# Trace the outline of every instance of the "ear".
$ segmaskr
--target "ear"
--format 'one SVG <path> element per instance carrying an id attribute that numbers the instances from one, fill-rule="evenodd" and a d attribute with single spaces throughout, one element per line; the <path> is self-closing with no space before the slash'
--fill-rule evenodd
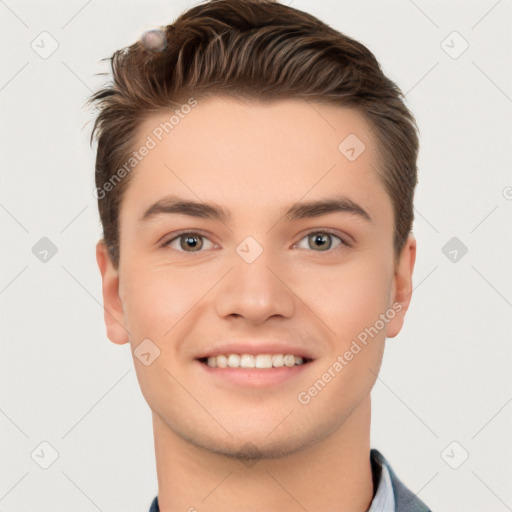
<path id="1" fill-rule="evenodd" d="M 104 306 L 104 319 L 106 327 L 107 336 L 112 343 L 120 344 L 124 344 L 129 342 L 128 332 L 124 323 L 124 313 L 121 300 L 119 296 L 119 275 L 118 271 L 114 266 L 108 253 L 104 239 L 100 239 L 96 246 L 96 259 L 101 273 L 102 281 L 102 290 Z"/>
<path id="2" fill-rule="evenodd" d="M 416 256 L 416 241 L 413 235 L 410 234 L 400 254 L 399 260 L 396 266 L 391 289 L 390 297 L 391 301 L 390 306 L 396 313 L 394 317 L 389 321 L 386 332 L 386 336 L 391 338 L 397 336 L 402 328 L 405 316 L 409 306 L 412 295 L 412 277 Z"/>

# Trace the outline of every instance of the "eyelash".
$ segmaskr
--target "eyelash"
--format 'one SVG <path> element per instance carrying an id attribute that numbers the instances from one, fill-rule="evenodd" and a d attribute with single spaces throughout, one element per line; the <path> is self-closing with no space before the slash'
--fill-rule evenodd
<path id="1" fill-rule="evenodd" d="M 330 248 L 324 251 L 316 251 L 309 249 L 309 251 L 323 253 L 321 252 L 331 253 L 336 250 L 345 247 L 350 247 L 351 245 L 343 238 L 338 235 L 330 229 L 316 229 L 306 233 L 294 246 L 298 245 L 301 241 L 313 234 L 325 234 L 340 239 L 340 244 L 334 248 Z M 201 238 L 208 239 L 211 243 L 211 241 L 206 235 L 199 231 L 181 231 L 174 234 L 173 238 L 169 239 L 162 244 L 162 248 L 169 248 L 178 252 L 185 253 L 196 253 L 205 252 L 201 250 L 197 251 L 185 251 L 178 249 L 171 248 L 170 244 L 176 240 L 178 240 L 185 235 L 197 235 Z"/>

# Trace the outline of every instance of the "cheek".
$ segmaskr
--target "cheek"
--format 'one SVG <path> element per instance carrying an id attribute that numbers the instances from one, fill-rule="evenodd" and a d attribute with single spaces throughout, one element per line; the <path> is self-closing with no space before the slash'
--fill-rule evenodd
<path id="1" fill-rule="evenodd" d="M 189 311 L 202 295 L 198 289 L 197 278 L 187 271 L 158 268 L 147 270 L 140 267 L 127 275 L 127 283 L 125 290 L 125 312 L 129 327 L 135 343 L 142 337 L 161 341 Z"/>
<path id="2" fill-rule="evenodd" d="M 183 392 L 173 376 L 179 381 L 183 381 L 175 364 L 181 349 L 181 340 L 187 330 L 187 325 L 184 320 L 205 291 L 198 292 L 199 280 L 191 281 L 191 274 L 186 271 L 159 267 L 145 268 L 141 265 L 134 265 L 124 273 L 125 282 L 123 300 L 127 325 L 130 332 L 130 340 L 134 365 L 142 394 L 147 402 L 153 410 L 163 410 L 173 403 L 179 404 Z M 145 339 L 151 340 L 159 350 L 158 355 L 150 365 L 144 365 L 136 358 L 135 349 Z"/>
<path id="3" fill-rule="evenodd" d="M 298 296 L 305 299 L 307 304 L 326 325 L 330 330 L 331 336 L 335 337 L 342 346 L 358 335 L 362 330 L 375 324 L 381 314 L 385 312 L 388 307 L 388 302 L 390 287 L 390 266 L 385 260 L 376 258 L 362 257 L 337 266 L 312 266 L 308 269 L 303 269 L 297 281 Z"/>

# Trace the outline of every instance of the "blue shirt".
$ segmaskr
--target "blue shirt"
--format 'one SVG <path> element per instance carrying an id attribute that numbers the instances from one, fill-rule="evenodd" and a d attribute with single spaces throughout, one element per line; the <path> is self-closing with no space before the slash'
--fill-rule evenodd
<path id="1" fill-rule="evenodd" d="M 381 453 L 375 449 L 371 449 L 370 456 L 373 478 L 377 483 L 377 490 L 367 512 L 432 512 L 427 506 L 400 481 L 387 461 Z M 148 512 L 160 512 L 158 502 L 158 496 L 156 496 L 153 501 Z"/>

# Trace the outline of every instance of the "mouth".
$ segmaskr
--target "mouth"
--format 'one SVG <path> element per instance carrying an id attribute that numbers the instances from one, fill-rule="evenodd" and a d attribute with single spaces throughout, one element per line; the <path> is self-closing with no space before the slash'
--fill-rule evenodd
<path id="1" fill-rule="evenodd" d="M 275 390 L 277 386 L 283 391 L 285 385 L 299 386 L 297 379 L 307 371 L 313 360 L 306 357 L 280 353 L 247 354 L 229 353 L 196 358 L 207 379 L 212 379 L 210 384 L 232 392 L 239 389 L 258 389 L 263 390 L 268 389 Z"/>
<path id="2" fill-rule="evenodd" d="M 297 366 L 303 366 L 312 362 L 312 359 L 302 356 L 297 356 L 293 354 L 242 354 L 233 353 L 229 354 L 221 354 L 214 356 L 204 357 L 198 358 L 198 361 L 209 367 L 222 369 L 226 368 L 243 369 L 263 369 L 269 370 L 275 368 L 289 368 Z"/>

